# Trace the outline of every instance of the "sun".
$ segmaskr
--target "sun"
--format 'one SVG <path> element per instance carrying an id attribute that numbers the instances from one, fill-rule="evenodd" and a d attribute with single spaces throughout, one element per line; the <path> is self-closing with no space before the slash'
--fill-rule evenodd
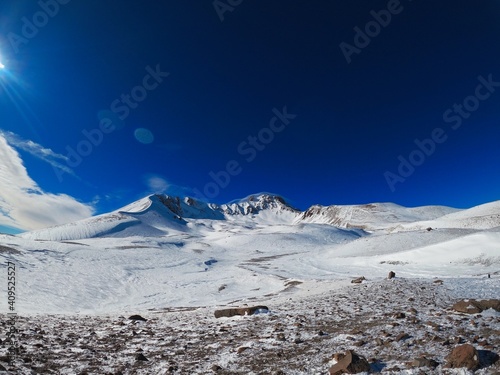
<path id="1" fill-rule="evenodd" d="M 0 63 L 0 69 L 4 69 L 5 67 L 5 66 L 1 61 Z"/>

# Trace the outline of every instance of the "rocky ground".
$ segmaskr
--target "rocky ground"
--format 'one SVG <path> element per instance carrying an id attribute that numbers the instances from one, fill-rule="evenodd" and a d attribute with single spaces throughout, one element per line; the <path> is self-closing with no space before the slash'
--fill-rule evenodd
<path id="1" fill-rule="evenodd" d="M 500 346 L 500 315 L 492 309 L 478 314 L 465 314 L 450 310 L 456 299 L 446 287 L 447 281 L 404 279 L 396 278 L 391 280 L 366 281 L 308 297 L 301 297 L 290 289 L 278 297 L 245 302 L 267 305 L 269 313 L 215 319 L 214 308 L 184 309 L 167 309 L 159 311 L 137 312 L 148 321 L 129 320 L 129 314 L 110 316 L 54 315 L 18 316 L 15 324 L 20 345 L 18 355 L 8 364 L 8 344 L 5 340 L 8 324 L 7 315 L 1 315 L 0 373 L 17 374 L 273 374 L 327 374 L 334 363 L 332 356 L 350 349 L 367 359 L 372 373 L 395 374 L 468 374 L 472 371 L 446 368 L 448 354 L 458 345 L 469 343 L 477 349 L 480 362 L 476 374 L 500 374 L 500 361 L 496 361 Z"/>

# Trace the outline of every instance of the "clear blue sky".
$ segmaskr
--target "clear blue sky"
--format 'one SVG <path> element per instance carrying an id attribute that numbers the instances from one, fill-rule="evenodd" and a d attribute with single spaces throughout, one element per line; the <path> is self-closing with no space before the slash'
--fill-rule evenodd
<path id="1" fill-rule="evenodd" d="M 239 0 L 201 1 L 133 1 L 61 0 L 23 1 L 5 0 L 0 5 L 0 62 L 6 67 L 0 71 L 0 185 L 0 227 L 34 228 L 112 210 L 153 192 L 202 196 L 218 204 L 265 190 L 282 195 L 302 210 L 313 204 L 353 204 L 389 201 L 408 206 L 432 204 L 466 207 L 500 199 L 500 105 L 500 6 L 497 1 L 396 1 L 347 2 L 298 0 L 276 2 Z"/>

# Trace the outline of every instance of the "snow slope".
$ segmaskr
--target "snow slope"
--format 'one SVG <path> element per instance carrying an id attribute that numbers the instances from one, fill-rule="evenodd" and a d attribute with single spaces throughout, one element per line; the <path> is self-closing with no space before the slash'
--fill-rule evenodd
<path id="1" fill-rule="evenodd" d="M 427 227 L 438 228 L 488 229 L 495 228 L 500 226 L 500 201 L 493 202 L 481 205 L 465 210 L 444 215 L 433 220 L 420 221 L 409 224 L 403 224 L 398 227 L 404 230 L 409 230 L 422 229 Z"/>
<path id="2" fill-rule="evenodd" d="M 383 279 L 390 270 L 404 277 L 444 277 L 456 280 L 473 280 L 491 273 L 493 283 L 500 281 L 500 229 L 493 226 L 499 205 L 495 203 L 463 211 L 439 207 L 406 208 L 390 204 L 376 204 L 364 206 L 334 206 L 311 211 L 307 216 L 291 207 L 280 197 L 266 194 L 253 196 L 221 206 L 197 201 L 191 198 L 179 198 L 156 195 L 142 199 L 114 212 L 69 224 L 14 236 L 0 235 L 0 255 L 3 269 L 7 260 L 14 262 L 17 268 L 18 310 L 28 313 L 105 313 L 177 307 L 211 306 L 248 302 L 300 291 L 310 294 L 332 288 L 332 282 L 349 283 L 350 279 L 362 275 L 371 280 Z M 461 286 L 457 293 L 471 293 L 475 289 Z M 484 294 L 498 296 L 500 288 L 493 288 Z M 0 307 L 7 310 L 7 300 L 1 299 Z M 437 229 L 427 232 L 427 225 Z"/>
<path id="3" fill-rule="evenodd" d="M 379 230 L 389 228 L 397 224 L 435 219 L 444 215 L 458 211 L 452 208 L 441 206 L 431 206 L 412 208 L 407 208 L 391 203 L 373 203 L 375 204 L 355 205 L 347 205 L 343 206 L 335 205 L 325 207 L 317 205 L 310 208 L 304 212 L 297 218 L 297 222 L 317 223 L 328 224 L 346 228 L 358 228 L 370 231 Z"/>
<path id="4" fill-rule="evenodd" d="M 281 197 L 269 195 L 251 196 L 239 201 L 220 206 L 203 202 L 187 197 L 182 199 L 165 195 L 153 195 L 135 202 L 113 212 L 67 224 L 21 234 L 20 236 L 27 239 L 50 240 L 57 241 L 112 236 L 116 237 L 145 236 L 159 236 L 188 231 L 196 231 L 196 226 L 216 227 L 225 223 L 216 224 L 217 221 L 227 221 L 242 225 L 289 223 L 298 215 L 298 211 L 287 205 Z M 187 223 L 193 224 L 188 230 Z"/>

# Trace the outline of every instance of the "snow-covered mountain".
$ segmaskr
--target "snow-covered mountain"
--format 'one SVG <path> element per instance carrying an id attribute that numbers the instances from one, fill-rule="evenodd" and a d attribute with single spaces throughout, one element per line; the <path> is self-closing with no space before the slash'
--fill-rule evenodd
<path id="1" fill-rule="evenodd" d="M 66 224 L 25 233 L 20 236 L 28 239 L 49 240 L 75 240 L 98 237 L 127 237 L 136 235 L 145 236 L 159 236 L 182 232 L 197 232 L 196 228 L 203 224 L 207 226 L 213 226 L 213 221 L 221 221 L 236 223 L 246 226 L 250 225 L 290 223 L 297 217 L 300 212 L 288 205 L 282 197 L 268 194 L 251 195 L 251 196 L 222 205 L 202 202 L 190 197 L 181 198 L 164 195 L 152 195 L 139 200 L 113 212 Z"/>
<path id="2" fill-rule="evenodd" d="M 392 203 L 378 203 L 359 205 L 337 205 L 325 206 L 315 205 L 302 212 L 292 207 L 281 196 L 270 194 L 257 194 L 222 205 L 203 202 L 190 197 L 174 197 L 166 195 L 152 195 L 139 200 L 115 211 L 75 222 L 22 234 L 22 238 L 43 240 L 75 240 L 98 237 L 158 236 L 179 233 L 198 233 L 201 229 L 214 230 L 221 226 L 233 225 L 244 227 L 302 224 L 324 224 L 345 229 L 359 229 L 369 232 L 385 231 L 394 232 L 435 228 L 489 229 L 500 226 L 500 201 L 490 203 L 464 210 L 441 206 L 427 206 L 408 208 Z"/>
<path id="3" fill-rule="evenodd" d="M 13 262 L 22 270 L 16 287 L 22 297 L 18 302 L 19 308 L 27 312 L 103 312 L 160 308 L 168 306 L 210 306 L 237 301 L 267 300 L 271 296 L 300 291 L 305 294 L 330 288 L 332 282 L 362 275 L 368 278 L 384 278 L 390 270 L 404 277 L 476 277 L 490 272 L 494 279 L 500 275 L 500 222 L 500 201 L 465 210 L 434 206 L 407 208 L 387 203 L 352 206 L 314 206 L 305 211 L 296 210 L 281 197 L 271 194 L 257 194 L 240 200 L 221 205 L 206 203 L 194 199 L 157 195 L 146 197 L 115 211 L 76 222 L 14 236 L 0 235 L 0 257 Z"/>
<path id="4" fill-rule="evenodd" d="M 481 229 L 483 230 L 495 228 L 500 226 L 500 201 L 497 201 L 477 206 L 466 210 L 454 212 L 446 215 L 440 216 L 432 220 L 417 221 L 417 222 L 403 224 L 399 225 L 397 229 L 413 230 L 420 229 L 427 227 L 436 228 L 452 228 L 475 229 Z"/>
<path id="5" fill-rule="evenodd" d="M 130 204 L 116 211 L 76 222 L 26 233 L 20 236 L 26 238 L 44 240 L 73 240 L 106 236 L 123 237 L 136 235 L 147 236 L 156 236 L 182 232 L 195 232 L 203 226 L 207 228 L 228 223 L 246 227 L 260 225 L 299 224 L 325 224 L 347 229 L 356 228 L 371 232 L 379 230 L 399 228 L 404 231 L 405 225 L 417 223 L 419 228 L 423 225 L 431 226 L 431 221 L 441 217 L 451 215 L 448 220 L 453 220 L 453 216 L 458 214 L 457 218 L 466 221 L 471 217 L 478 214 L 478 209 L 461 211 L 452 208 L 440 206 L 431 206 L 408 208 L 390 203 L 381 203 L 341 206 L 337 205 L 325 206 L 315 205 L 302 212 L 294 208 L 278 195 L 266 194 L 257 194 L 222 205 L 204 202 L 188 197 L 181 198 L 164 195 L 151 195 Z M 497 206 L 492 204 L 494 214 Z"/>
<path id="6" fill-rule="evenodd" d="M 405 223 L 411 223 L 419 221 L 435 219 L 444 215 L 453 213 L 459 210 L 448 207 L 440 206 L 428 206 L 413 208 L 408 208 L 391 203 L 373 203 L 375 204 L 355 205 L 343 205 L 322 206 L 316 205 L 311 207 L 305 211 L 297 218 L 296 222 L 302 222 L 328 224 L 343 228 L 358 228 L 371 231 L 389 228 L 395 225 Z"/>

